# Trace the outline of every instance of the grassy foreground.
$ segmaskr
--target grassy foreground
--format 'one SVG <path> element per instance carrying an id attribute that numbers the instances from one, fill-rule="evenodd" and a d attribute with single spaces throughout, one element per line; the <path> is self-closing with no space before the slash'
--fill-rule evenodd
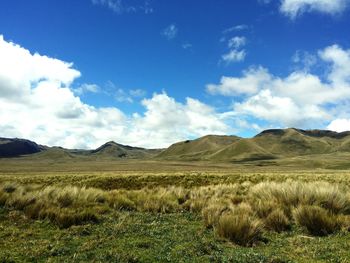
<path id="1" fill-rule="evenodd" d="M 24 173 L 17 170 L 0 172 L 0 262 L 142 262 L 350 262 L 350 174 L 345 171 L 281 171 L 269 169 L 243 169 L 229 171 L 225 168 L 217 171 L 157 172 L 123 171 L 91 172 L 28 171 Z"/>

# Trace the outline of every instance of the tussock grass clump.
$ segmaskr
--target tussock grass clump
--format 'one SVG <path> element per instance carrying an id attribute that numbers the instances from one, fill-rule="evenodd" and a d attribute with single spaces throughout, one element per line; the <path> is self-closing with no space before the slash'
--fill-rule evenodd
<path id="1" fill-rule="evenodd" d="M 220 217 L 223 213 L 229 209 L 227 206 L 227 205 L 217 202 L 213 202 L 202 210 L 202 215 L 205 227 L 208 228 L 210 228 L 215 227 L 218 222 Z"/>
<path id="2" fill-rule="evenodd" d="M 134 190 L 116 190 L 106 191 L 99 189 L 74 186 L 57 186 L 23 185 L 15 183 L 0 183 L 0 206 L 22 211 L 30 218 L 37 219 L 48 219 L 61 227 L 88 222 L 97 222 L 100 214 L 109 209 L 114 209 L 122 211 L 134 211 L 154 213 L 171 213 L 185 211 L 201 214 L 205 228 L 214 228 L 219 235 L 239 244 L 250 245 L 255 242 L 255 236 L 261 235 L 262 229 L 279 232 L 289 230 L 294 223 L 303 226 L 310 233 L 314 235 L 325 235 L 333 233 L 342 227 L 347 229 L 350 212 L 350 197 L 349 188 L 325 182 L 303 182 L 297 181 L 253 183 L 242 179 L 242 183 L 210 185 L 190 188 L 176 186 L 145 188 Z"/>
<path id="3" fill-rule="evenodd" d="M 170 191 L 164 188 L 161 188 L 156 191 L 147 189 L 139 192 L 137 196 L 135 201 L 137 205 L 137 209 L 142 212 L 164 213 L 168 213 L 173 212 L 180 210 L 177 197 Z"/>
<path id="4" fill-rule="evenodd" d="M 282 183 L 268 182 L 260 183 L 252 187 L 250 196 L 252 199 L 264 201 L 273 201 L 285 207 L 296 207 L 300 205 L 316 205 L 325 208 L 335 213 L 350 214 L 350 199 L 346 189 L 340 186 L 324 182 L 302 183 L 304 182 L 286 182 Z"/>
<path id="5" fill-rule="evenodd" d="M 0 206 L 4 206 L 5 205 L 9 195 L 5 192 L 1 191 L 0 192 Z"/>
<path id="6" fill-rule="evenodd" d="M 252 200 L 251 202 L 254 210 L 258 216 L 258 217 L 263 218 L 264 218 L 268 217 L 271 213 L 277 209 L 279 209 L 280 206 L 276 201 L 272 200 L 263 200 L 257 199 L 259 200 Z"/>
<path id="7" fill-rule="evenodd" d="M 237 244 L 244 246 L 250 246 L 254 244 L 262 238 L 263 225 L 262 225 L 261 221 L 252 216 L 248 214 L 243 213 L 239 213 L 229 212 L 231 213 L 226 213 L 222 215 L 219 219 L 216 229 L 218 236 L 225 238 Z"/>
<path id="8" fill-rule="evenodd" d="M 136 205 L 134 201 L 133 201 L 129 198 L 128 197 L 125 192 L 119 191 L 112 191 L 109 196 L 108 201 L 109 205 L 113 208 L 119 210 L 131 211 L 136 210 Z"/>
<path id="9" fill-rule="evenodd" d="M 19 186 L 15 183 L 11 182 L 7 182 L 5 183 L 4 183 L 2 187 L 3 191 L 3 192 L 10 193 L 14 192 L 18 187 Z"/>
<path id="10" fill-rule="evenodd" d="M 184 204 L 184 208 L 192 212 L 199 213 L 204 209 L 211 203 L 220 200 L 220 202 L 226 202 L 236 204 L 242 202 L 243 199 L 238 196 L 239 185 L 235 184 L 230 184 L 226 185 L 221 184 L 217 185 L 214 185 L 195 188 L 190 190 L 187 200 Z"/>
<path id="11" fill-rule="evenodd" d="M 310 234 L 318 236 L 323 236 L 334 233 L 340 229 L 341 225 L 339 221 L 337 216 L 331 213 L 325 209 L 320 207 L 314 206 L 305 205 L 300 206 L 293 211 L 293 215 L 295 220 L 297 224 L 306 228 Z"/>
<path id="12" fill-rule="evenodd" d="M 278 232 L 286 231 L 291 229 L 291 223 L 290 221 L 283 211 L 284 210 L 278 209 L 276 209 L 269 214 L 264 221 L 264 224 L 267 229 Z"/>
<path id="13" fill-rule="evenodd" d="M 23 211 L 28 218 L 35 219 L 48 219 L 52 222 L 63 228 L 70 227 L 68 226 L 83 224 L 87 222 L 98 222 L 98 206 L 105 201 L 105 194 L 103 191 L 96 189 L 90 189 L 74 187 L 55 187 L 51 186 L 42 188 L 38 187 L 32 187 L 17 185 L 9 190 L 11 185 L 6 183 L 0 188 L 0 205 L 4 206 L 10 209 Z"/>
<path id="14" fill-rule="evenodd" d="M 174 188 L 157 188 L 155 189 L 146 189 L 125 191 L 123 190 L 117 190 L 109 192 L 108 202 L 110 206 L 116 209 L 121 210 L 130 210 L 128 211 L 136 210 L 141 212 L 164 213 L 169 213 L 181 210 L 180 209 L 179 198 L 183 198 L 179 192 L 179 190 Z"/>

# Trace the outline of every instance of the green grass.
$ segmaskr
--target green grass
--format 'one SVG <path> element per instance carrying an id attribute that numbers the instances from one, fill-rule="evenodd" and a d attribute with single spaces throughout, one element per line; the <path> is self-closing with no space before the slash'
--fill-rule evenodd
<path id="1" fill-rule="evenodd" d="M 238 246 L 216 238 L 210 230 L 204 229 L 200 218 L 190 213 L 160 214 L 133 212 L 114 212 L 105 215 L 101 223 L 76 226 L 66 229 L 60 229 L 46 221 L 33 221 L 26 219 L 19 213 L 11 213 L 1 210 L 0 217 L 0 261 L 27 262 L 35 261 L 44 262 L 48 261 L 55 262 L 192 262 L 349 262 L 350 237 L 348 234 L 340 233 L 321 238 L 306 237 L 301 230 L 297 228 L 292 231 L 279 234 L 272 233 L 265 235 L 266 243 L 262 243 L 258 246 L 250 248 Z"/>
<path id="2" fill-rule="evenodd" d="M 82 163 L 41 167 L 36 163 L 25 170 L 21 169 L 25 161 L 12 160 L 0 168 L 0 262 L 192 262 L 350 262 L 350 208 L 350 173 L 346 171 L 322 170 L 298 170 L 291 168 L 252 167 L 203 164 L 160 163 L 158 169 L 155 162 L 144 163 L 143 170 L 133 166 L 134 162 L 111 163 L 112 171 L 98 171 L 101 163 L 88 164 L 90 171 L 80 169 Z M 320 234 L 309 226 L 319 223 Z"/>

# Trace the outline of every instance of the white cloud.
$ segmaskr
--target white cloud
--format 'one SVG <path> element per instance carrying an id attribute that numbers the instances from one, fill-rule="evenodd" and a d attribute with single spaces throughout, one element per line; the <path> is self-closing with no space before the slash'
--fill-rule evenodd
<path id="1" fill-rule="evenodd" d="M 185 49 L 191 49 L 193 45 L 189 43 L 184 43 L 183 45 L 182 43 L 182 48 Z"/>
<path id="2" fill-rule="evenodd" d="M 223 55 L 222 56 L 222 60 L 228 63 L 236 62 L 240 62 L 244 60 L 246 56 L 246 54 L 245 50 L 240 50 L 240 51 L 233 49 L 235 50 L 231 50 L 227 53 Z"/>
<path id="3" fill-rule="evenodd" d="M 133 89 L 129 91 L 129 94 L 133 97 L 144 97 L 146 95 L 146 91 L 141 89 Z"/>
<path id="4" fill-rule="evenodd" d="M 94 84 L 90 84 L 84 83 L 77 88 L 73 89 L 74 93 L 76 93 L 78 95 L 82 95 L 86 93 L 97 93 L 101 91 L 100 87 L 98 85 Z"/>
<path id="5" fill-rule="evenodd" d="M 242 24 L 238 25 L 236 25 L 231 27 L 224 30 L 223 29 L 223 34 L 227 34 L 228 33 L 237 31 L 241 31 L 245 30 L 249 28 L 248 25 Z"/>
<path id="6" fill-rule="evenodd" d="M 287 16 L 289 16 L 292 20 L 304 13 L 311 12 L 317 12 L 332 15 L 343 13 L 349 4 L 349 0 L 280 0 L 281 4 L 280 5 L 280 12 Z M 271 0 L 258 0 L 262 3 L 268 4 L 272 2 Z"/>
<path id="7" fill-rule="evenodd" d="M 333 120 L 327 127 L 327 129 L 338 132 L 350 131 L 350 119 L 335 119 L 337 120 Z"/>
<path id="8" fill-rule="evenodd" d="M 237 49 L 243 46 L 245 46 L 246 42 L 246 38 L 244 37 L 239 37 L 238 36 L 231 38 L 228 42 L 228 47 L 230 48 Z"/>
<path id="9" fill-rule="evenodd" d="M 175 24 L 171 24 L 162 31 L 162 35 L 169 40 L 170 40 L 174 39 L 177 35 L 178 31 L 178 29 Z"/>
<path id="10" fill-rule="evenodd" d="M 95 5 L 101 5 L 105 6 L 109 8 L 115 12 L 117 13 L 121 13 L 123 12 L 123 8 L 122 1 L 120 0 L 92 0 L 92 3 Z"/>
<path id="11" fill-rule="evenodd" d="M 329 115 L 320 108 L 315 105 L 311 105 L 307 104 L 303 105 L 299 105 L 290 97 L 281 97 L 272 95 L 270 90 L 262 90 L 257 94 L 249 98 L 242 103 L 237 103 L 234 105 L 235 111 L 241 114 L 245 114 L 274 123 L 282 123 L 284 126 L 289 127 L 296 126 L 294 127 L 304 126 L 306 122 L 311 122 L 313 123 L 321 119 L 329 119 Z"/>
<path id="12" fill-rule="evenodd" d="M 139 11 L 143 12 L 147 14 L 153 13 L 153 8 L 150 6 L 149 1 L 138 1 L 133 3 L 132 1 L 128 0 L 129 1 L 121 0 L 91 0 L 91 2 L 95 5 L 99 5 L 104 6 L 110 9 L 114 12 L 118 14 L 129 13 L 134 13 Z M 125 4 L 126 1 L 129 4 Z"/>
<path id="13" fill-rule="evenodd" d="M 108 81 L 105 86 L 105 88 L 104 93 L 109 96 L 114 97 L 115 100 L 119 102 L 133 103 L 135 98 L 139 98 L 138 99 L 143 97 L 146 95 L 146 91 L 141 89 L 137 89 L 125 90 L 116 86 L 112 81 Z"/>
<path id="14" fill-rule="evenodd" d="M 138 115 L 134 116 L 136 124 L 132 134 L 137 134 L 143 138 L 159 139 L 158 145 L 166 146 L 165 142 L 172 138 L 172 141 L 176 141 L 183 140 L 191 136 L 197 137 L 209 134 L 226 134 L 231 129 L 225 123 L 223 118 L 211 107 L 195 99 L 187 98 L 185 104 L 177 102 L 166 94 L 162 93 L 163 94 L 154 94 L 151 99 L 144 99 L 141 104 L 147 109 L 143 116 Z"/>
<path id="15" fill-rule="evenodd" d="M 196 137 L 210 133 L 223 134 L 230 131 L 230 127 L 225 124 L 226 117 L 216 112 L 215 109 L 195 99 L 187 98 L 186 103 L 180 103 L 166 94 L 154 94 L 152 98 L 141 100 L 145 110 L 143 114 L 134 113 L 131 117 L 114 107 L 95 107 L 82 102 L 71 87 L 72 83 L 80 76 L 80 72 L 72 68 L 73 64 L 37 54 L 32 54 L 21 46 L 6 41 L 0 35 L 0 136 L 27 138 L 49 146 L 58 145 L 69 148 L 94 148 L 110 140 L 125 144 L 147 147 L 165 147 L 179 140 L 185 140 L 192 136 Z M 141 89 L 129 91 L 128 95 L 141 97 L 145 94 Z M 90 90 L 95 90 L 91 86 L 87 86 Z"/>
<path id="16" fill-rule="evenodd" d="M 317 56 L 304 51 L 299 50 L 297 51 L 296 51 L 292 58 L 292 62 L 298 65 L 301 65 L 302 69 L 306 71 L 308 71 L 317 64 L 317 60 L 318 60 Z"/>
<path id="17" fill-rule="evenodd" d="M 128 93 L 123 90 L 123 89 L 120 88 L 116 90 L 114 95 L 115 99 L 119 102 L 123 102 L 132 103 L 134 102 L 132 98 Z"/>
<path id="18" fill-rule="evenodd" d="M 244 60 L 246 56 L 246 51 L 243 49 L 239 49 L 246 45 L 246 39 L 245 37 L 235 36 L 228 40 L 228 43 L 227 43 L 229 50 L 226 54 L 223 54 L 221 58 L 222 60 L 223 61 L 227 63 L 240 62 Z"/>
<path id="19" fill-rule="evenodd" d="M 344 50 L 337 45 L 332 45 L 323 50 L 319 51 L 319 56 L 325 61 L 331 63 L 332 67 L 329 75 L 328 76 L 329 81 L 336 85 L 341 87 L 348 86 L 350 81 L 350 50 Z"/>
<path id="20" fill-rule="evenodd" d="M 226 96 L 235 96 L 241 94 L 253 94 L 257 93 L 260 87 L 265 85 L 271 81 L 271 76 L 267 70 L 261 67 L 255 68 L 253 67 L 248 70 L 243 72 L 243 77 L 239 78 L 233 77 L 222 77 L 219 85 L 213 84 L 207 84 L 207 90 L 211 95 L 220 94 Z"/>
<path id="21" fill-rule="evenodd" d="M 326 71 L 326 80 L 322 80 L 319 76 L 311 74 L 306 70 L 293 72 L 284 78 L 275 76 L 268 72 L 268 70 L 261 67 L 253 68 L 243 72 L 243 76 L 239 77 L 222 77 L 220 83 L 216 85 L 212 84 L 207 85 L 207 91 L 212 94 L 218 94 L 226 96 L 232 96 L 243 95 L 243 101 L 234 105 L 234 111 L 238 114 L 243 114 L 283 125 L 290 126 L 312 127 L 312 125 L 323 125 L 343 114 L 340 105 L 350 105 L 350 50 L 345 50 L 337 45 L 327 47 L 318 52 L 318 57 L 324 64 L 327 63 L 328 67 Z"/>

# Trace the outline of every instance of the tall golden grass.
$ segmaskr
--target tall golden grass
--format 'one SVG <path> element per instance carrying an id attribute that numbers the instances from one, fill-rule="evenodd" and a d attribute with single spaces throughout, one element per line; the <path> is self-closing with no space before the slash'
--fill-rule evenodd
<path id="1" fill-rule="evenodd" d="M 185 211 L 202 214 L 204 227 L 213 229 L 218 236 L 229 240 L 240 245 L 251 246 L 260 240 L 264 231 L 274 231 L 279 232 L 291 230 L 292 225 L 299 226 L 311 235 L 327 235 L 350 227 L 350 193 L 348 187 L 325 182 L 309 182 L 287 181 L 285 182 L 266 182 L 254 184 L 250 182 L 245 182 L 234 184 L 222 184 L 188 188 L 171 186 L 165 187 L 144 188 L 139 190 L 117 190 L 105 191 L 100 189 L 71 186 L 55 186 L 23 185 L 15 183 L 0 183 L 0 205 L 9 209 L 22 210 L 27 217 L 35 219 L 48 219 L 62 228 L 89 222 L 98 222 L 101 218 L 101 214 L 114 209 L 120 211 L 134 211 L 152 213 L 171 213 Z"/>

